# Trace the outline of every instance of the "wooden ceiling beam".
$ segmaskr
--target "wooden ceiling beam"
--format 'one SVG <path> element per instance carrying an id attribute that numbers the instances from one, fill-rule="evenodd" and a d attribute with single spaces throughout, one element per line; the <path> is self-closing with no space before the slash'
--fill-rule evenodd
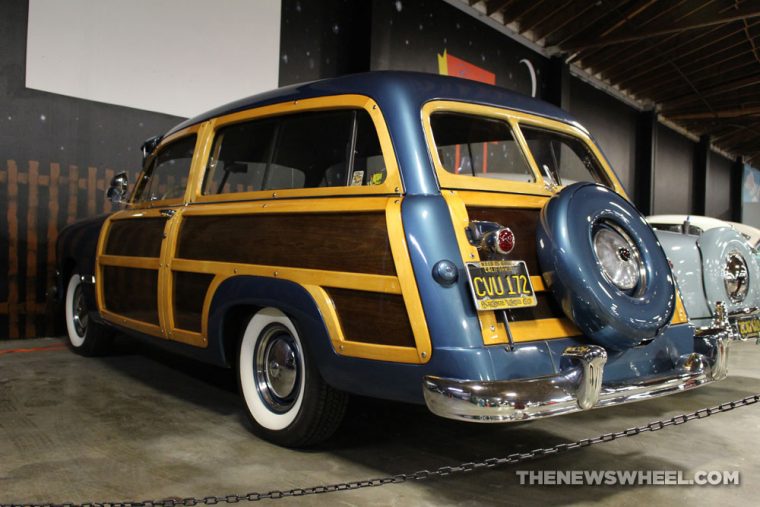
<path id="1" fill-rule="evenodd" d="M 701 95 L 706 98 L 731 92 L 752 86 L 760 84 L 760 73 L 756 73 L 748 77 L 733 81 L 719 84 L 710 88 L 700 90 Z M 684 106 L 696 102 L 700 99 L 692 94 L 686 94 L 670 99 L 664 99 L 662 103 L 665 111 L 674 111 Z"/>
<path id="2" fill-rule="evenodd" d="M 605 37 L 616 31 L 623 26 L 632 21 L 658 0 L 648 0 L 648 1 L 636 7 L 630 12 L 621 16 L 617 23 L 615 23 L 599 34 L 599 37 Z M 582 57 L 587 58 L 599 52 L 602 48 L 593 48 Z M 576 59 L 582 52 L 581 50 L 573 55 L 568 60 L 569 63 Z M 655 19 L 659 16 L 655 15 Z M 651 21 L 650 19 L 645 24 Z"/>
<path id="3" fill-rule="evenodd" d="M 760 9 L 755 6 L 749 7 L 741 7 L 727 14 L 706 19 L 697 22 L 685 20 L 681 23 L 669 27 L 649 30 L 643 30 L 627 35 L 611 37 L 604 39 L 588 39 L 584 41 L 570 42 L 556 48 L 567 53 L 611 45 L 638 41 L 696 29 L 705 28 L 751 18 L 760 17 Z"/>
<path id="4" fill-rule="evenodd" d="M 594 8 L 594 3 L 587 1 L 583 7 L 573 14 L 563 17 L 558 17 L 560 22 L 555 26 L 546 27 L 546 31 L 538 31 L 536 40 L 547 39 L 567 26 L 582 16 L 591 9 Z"/>
<path id="5" fill-rule="evenodd" d="M 491 17 L 492 15 L 500 12 L 510 5 L 514 0 L 505 0 L 501 1 L 486 1 L 486 14 Z"/>
<path id="6" fill-rule="evenodd" d="M 749 108 L 741 108 L 725 110 L 719 110 L 712 112 L 699 112 L 670 115 L 664 114 L 662 115 L 673 121 L 694 120 L 720 118 L 755 117 L 760 117 L 760 106 L 756 106 Z"/>
<path id="7" fill-rule="evenodd" d="M 617 77 L 624 75 L 626 79 L 633 80 L 650 73 L 657 69 L 680 62 L 682 66 L 692 66 L 701 61 L 712 58 L 721 53 L 746 45 L 746 41 L 742 39 L 729 45 L 725 43 L 726 39 L 737 36 L 736 32 L 727 34 L 699 46 L 694 45 L 695 41 L 701 38 L 701 35 L 690 39 L 691 50 L 683 52 L 678 52 L 681 46 L 677 45 L 672 51 L 662 52 L 654 50 L 650 52 L 648 58 L 645 58 L 628 68 L 621 68 L 616 72 L 608 70 L 606 74 L 607 78 L 614 81 Z M 718 44 L 718 49 L 707 54 L 694 58 L 695 54 Z M 683 62 L 689 55 L 693 58 Z"/>
<path id="8" fill-rule="evenodd" d="M 744 60 L 737 62 L 729 67 L 721 69 L 717 75 L 706 70 L 725 64 L 727 60 L 699 66 L 696 72 L 698 77 L 690 76 L 693 85 L 699 89 L 706 87 L 714 86 L 719 83 L 729 81 L 743 76 L 730 75 L 730 73 L 740 70 L 746 69 L 750 67 L 754 70 L 757 64 L 752 60 L 745 58 Z M 673 83 L 679 82 L 683 83 L 683 78 L 678 72 L 670 72 L 668 77 L 656 76 L 650 76 L 632 82 L 627 80 L 621 80 L 620 85 L 632 90 L 636 93 L 656 101 L 659 98 L 651 97 L 649 94 L 657 90 L 661 91 L 667 91 L 669 86 Z M 687 85 L 683 84 L 679 87 L 684 89 L 686 94 L 693 90 Z M 745 55 L 737 55 L 731 59 L 740 58 Z M 689 75 L 682 67 L 681 71 Z"/>

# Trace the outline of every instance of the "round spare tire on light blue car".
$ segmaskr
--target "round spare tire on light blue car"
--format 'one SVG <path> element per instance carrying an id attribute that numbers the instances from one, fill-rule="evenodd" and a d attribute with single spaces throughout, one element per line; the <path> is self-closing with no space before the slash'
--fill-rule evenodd
<path id="1" fill-rule="evenodd" d="M 565 188 L 549 200 L 542 210 L 536 237 L 539 262 L 544 280 L 565 313 L 589 339 L 609 349 L 620 351 L 652 340 L 669 324 L 675 308 L 675 286 L 668 261 L 654 233 L 641 214 L 633 205 L 609 188 L 593 183 L 575 183 Z"/>

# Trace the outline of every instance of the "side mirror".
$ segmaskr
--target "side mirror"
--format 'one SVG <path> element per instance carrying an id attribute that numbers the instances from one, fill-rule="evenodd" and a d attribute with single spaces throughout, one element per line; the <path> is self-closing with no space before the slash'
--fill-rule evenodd
<path id="1" fill-rule="evenodd" d="M 108 189 L 106 194 L 107 198 L 111 200 L 112 203 L 117 204 L 125 203 L 128 189 L 128 178 L 126 172 L 121 172 L 114 176 L 110 183 L 110 187 Z"/>

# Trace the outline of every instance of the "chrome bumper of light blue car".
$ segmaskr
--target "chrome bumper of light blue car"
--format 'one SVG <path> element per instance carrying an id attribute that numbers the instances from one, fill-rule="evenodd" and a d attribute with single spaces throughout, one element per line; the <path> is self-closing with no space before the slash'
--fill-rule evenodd
<path id="1" fill-rule="evenodd" d="M 568 347 L 561 356 L 566 367 L 556 374 L 534 378 L 500 381 L 478 381 L 426 376 L 423 385 L 424 398 L 430 411 L 442 417 L 487 423 L 528 420 L 558 415 L 599 407 L 609 406 L 667 395 L 695 388 L 726 377 L 729 345 L 733 337 L 733 331 L 724 313 L 723 319 L 714 326 L 700 329 L 695 339 L 704 353 L 691 352 L 680 357 L 672 371 L 667 374 L 636 382 L 602 383 L 607 354 L 601 346 L 587 345 Z"/>

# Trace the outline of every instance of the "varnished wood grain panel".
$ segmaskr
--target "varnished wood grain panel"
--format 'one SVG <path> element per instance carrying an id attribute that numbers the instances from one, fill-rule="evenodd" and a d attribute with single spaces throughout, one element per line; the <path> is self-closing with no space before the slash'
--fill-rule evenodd
<path id="1" fill-rule="evenodd" d="M 201 333 L 202 329 L 202 313 L 204 300 L 209 286 L 215 275 L 198 273 L 180 272 L 175 272 L 173 281 L 174 295 L 174 322 L 175 328 Z"/>
<path id="2" fill-rule="evenodd" d="M 389 243 L 384 213 L 310 213 L 298 214 L 199 216 L 185 217 L 180 228 L 177 257 L 184 259 L 206 260 L 250 264 L 375 274 L 392 276 L 396 274 Z"/>
<path id="3" fill-rule="evenodd" d="M 331 288 L 326 290 L 335 304 L 336 310 L 345 339 L 351 341 L 376 344 L 410 347 L 415 347 L 415 341 L 404 302 L 401 296 L 353 290 Z"/>
<path id="4" fill-rule="evenodd" d="M 115 255 L 145 257 L 159 257 L 162 243 L 166 218 L 162 217 L 151 217 L 119 220 L 113 221 L 110 228 L 105 249 L 105 253 L 109 255 Z"/>
<path id="5" fill-rule="evenodd" d="M 113 266 L 103 266 L 103 291 L 106 309 L 114 313 L 137 320 L 159 325 L 157 294 L 158 275 L 156 270 L 117 267 Z"/>

